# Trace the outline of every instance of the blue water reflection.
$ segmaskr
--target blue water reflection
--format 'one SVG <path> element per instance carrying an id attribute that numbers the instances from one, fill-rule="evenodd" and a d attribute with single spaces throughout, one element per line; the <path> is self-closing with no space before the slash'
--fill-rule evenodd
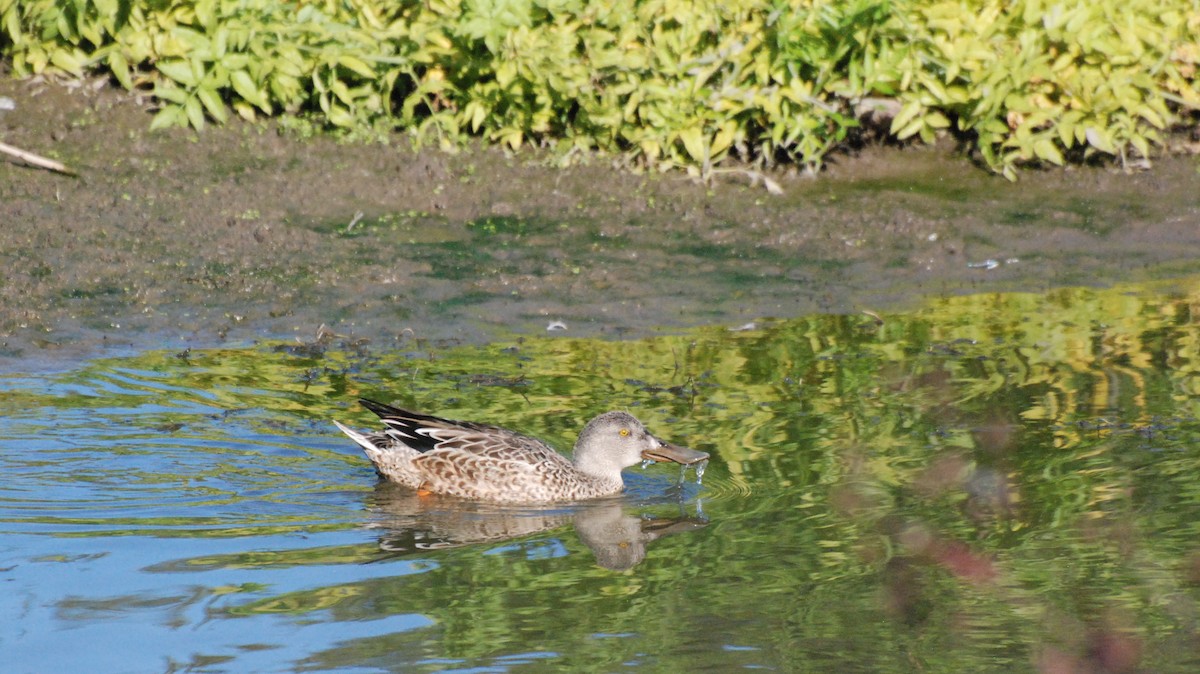
<path id="1" fill-rule="evenodd" d="M 1191 671 L 1197 666 L 1194 609 L 1200 602 L 1200 327 L 1189 317 L 1200 293 L 1123 290 L 943 299 L 916 313 L 884 317 L 824 316 L 766 323 L 755 331 L 711 330 L 625 343 L 552 337 L 404 355 L 324 347 L 299 351 L 261 346 L 98 360 L 61 373 L 0 375 L 0 635 L 7 671 L 493 671 L 769 669 L 787 671 Z M 513 508 L 426 497 L 378 483 L 367 461 L 327 420 L 370 421 L 353 404 L 358 394 L 525 430 L 567 448 L 581 420 L 612 406 L 630 409 L 656 430 L 714 455 L 702 486 L 668 465 L 627 471 L 627 493 L 592 503 Z"/>

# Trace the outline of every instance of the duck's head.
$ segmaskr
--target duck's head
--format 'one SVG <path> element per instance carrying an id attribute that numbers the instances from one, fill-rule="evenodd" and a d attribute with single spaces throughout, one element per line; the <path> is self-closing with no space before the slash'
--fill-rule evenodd
<path id="1" fill-rule="evenodd" d="M 665 442 L 654 436 L 633 416 L 625 412 L 614 411 L 601 414 L 589 422 L 580 434 L 574 449 L 574 463 L 580 471 L 595 476 L 609 478 L 618 478 L 621 470 L 647 460 L 658 462 L 668 461 L 688 465 L 708 460 L 709 454 Z"/>

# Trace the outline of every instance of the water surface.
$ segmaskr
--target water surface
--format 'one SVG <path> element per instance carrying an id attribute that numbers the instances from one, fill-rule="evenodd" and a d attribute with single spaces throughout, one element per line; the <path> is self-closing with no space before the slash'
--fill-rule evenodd
<path id="1" fill-rule="evenodd" d="M 792 672 L 1195 671 L 1200 662 L 1200 423 L 1199 279 L 1165 285 L 945 298 L 906 314 L 815 316 L 630 341 L 571 338 L 567 332 L 464 348 L 411 341 L 405 353 L 347 344 L 266 344 L 188 352 L 162 351 L 91 361 L 64 373 L 0 375 L 0 646 L 7 671 L 729 671 L 745 668 Z M 713 454 L 703 486 L 669 466 L 627 470 L 627 494 L 593 503 L 522 509 L 421 498 L 377 482 L 366 460 L 327 420 L 369 426 L 371 416 L 353 403 L 360 394 L 447 416 L 500 423 L 548 439 L 564 450 L 590 415 L 612 408 L 633 410 L 654 432 Z"/>

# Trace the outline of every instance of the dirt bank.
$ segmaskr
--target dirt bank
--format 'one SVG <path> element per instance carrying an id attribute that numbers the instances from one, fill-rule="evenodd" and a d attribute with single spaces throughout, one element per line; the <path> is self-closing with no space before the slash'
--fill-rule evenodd
<path id="1" fill-rule="evenodd" d="M 502 333 L 541 330 L 561 320 L 572 334 L 617 334 L 708 323 L 739 324 L 761 316 L 888 309 L 928 294 L 1102 283 L 1200 272 L 1200 182 L 1192 158 L 1162 159 L 1152 170 L 1129 175 L 1101 167 L 1028 173 L 1015 185 L 994 177 L 946 149 L 872 150 L 839 159 L 821 177 L 775 176 L 786 193 L 776 197 L 733 176 L 707 188 L 678 175 L 633 175 L 597 159 L 589 166 L 555 169 L 539 153 L 413 151 L 404 137 L 385 144 L 344 143 L 240 123 L 203 131 L 148 132 L 149 113 L 134 96 L 106 87 L 68 87 L 3 79 L 0 92 L 16 109 L 0 113 L 0 141 L 62 160 L 80 172 L 76 179 L 0 160 L 0 357 L 3 370 L 22 369 L 118 348 L 197 345 L 265 337 L 313 337 L 319 326 L 384 344 L 415 337 L 479 339 Z"/>

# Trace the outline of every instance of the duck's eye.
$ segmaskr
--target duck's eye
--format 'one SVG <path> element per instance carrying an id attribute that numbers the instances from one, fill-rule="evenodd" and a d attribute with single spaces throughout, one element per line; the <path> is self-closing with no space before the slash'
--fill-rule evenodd
<path id="1" fill-rule="evenodd" d="M 619 432 L 620 436 L 625 437 L 629 436 L 630 435 L 630 431 L 626 428 L 622 428 Z"/>

